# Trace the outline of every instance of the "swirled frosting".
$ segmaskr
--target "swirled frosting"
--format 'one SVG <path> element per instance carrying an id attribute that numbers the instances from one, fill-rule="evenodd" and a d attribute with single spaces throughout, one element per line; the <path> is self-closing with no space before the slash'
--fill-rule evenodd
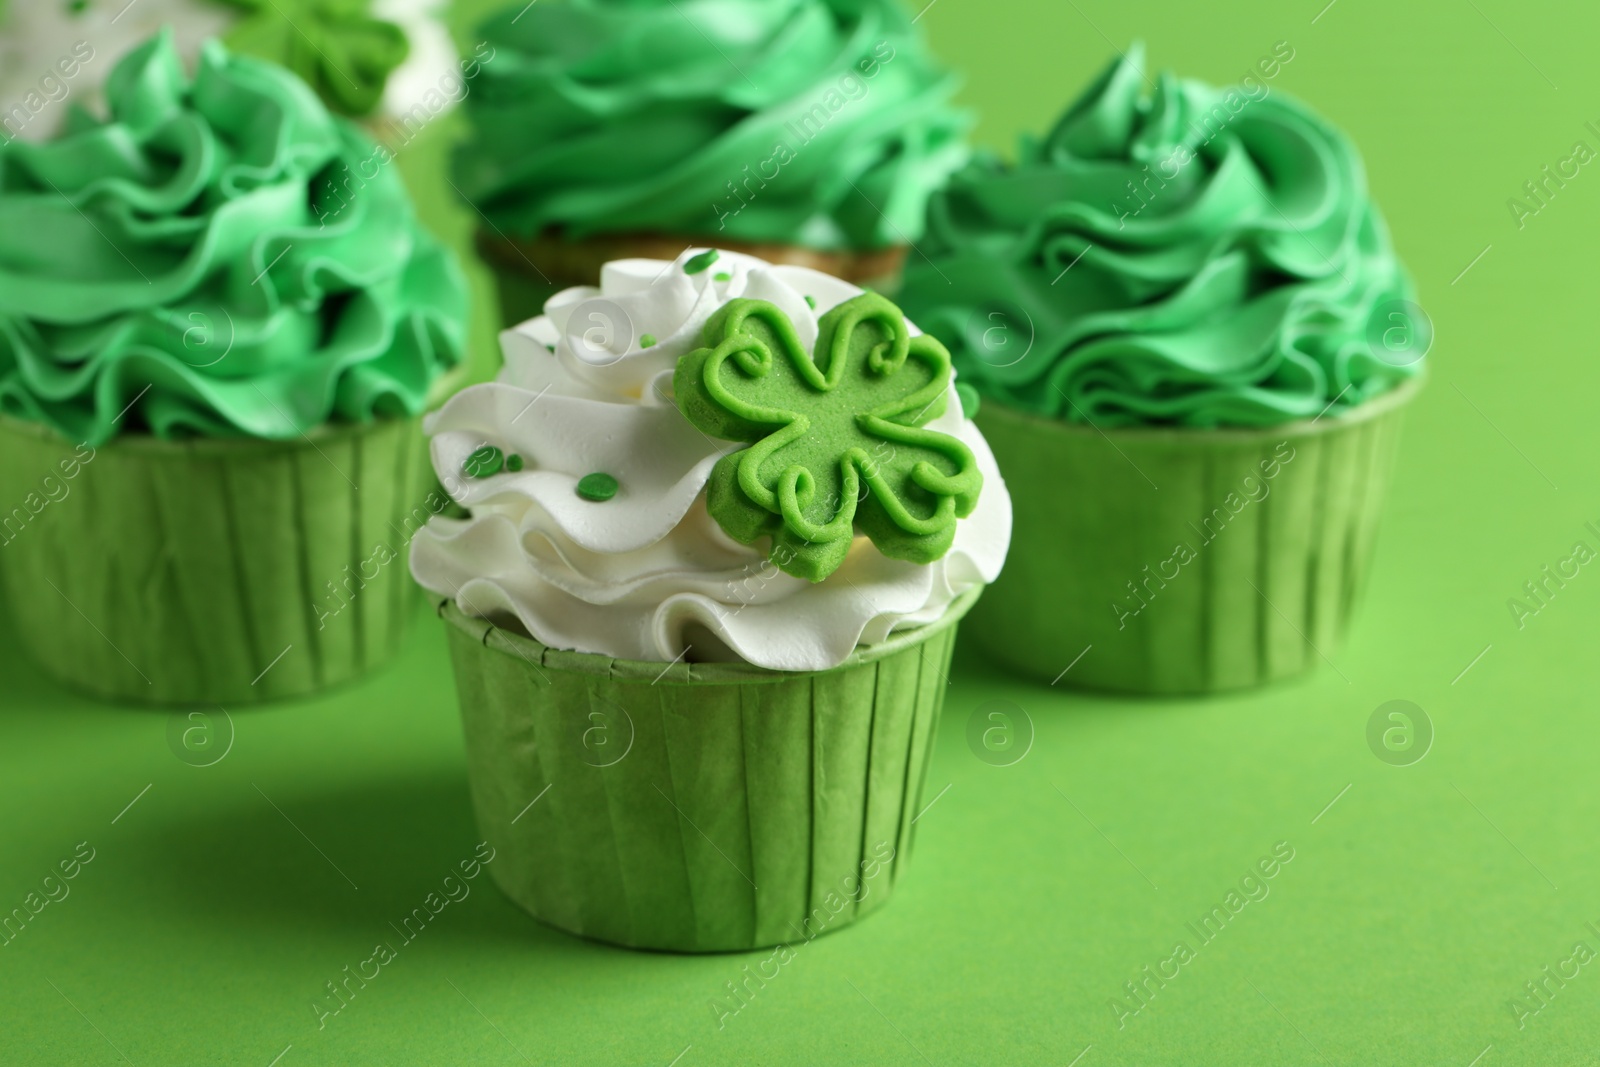
<path id="1" fill-rule="evenodd" d="M 73 105 L 100 105 L 99 94 L 117 62 L 159 30 L 171 29 L 185 62 L 194 63 L 206 38 L 221 37 L 232 51 L 285 64 L 306 80 L 335 112 L 357 117 L 403 117 L 422 104 L 432 116 L 460 98 L 462 83 L 454 44 L 442 20 L 443 0 L 183 0 L 16 0 L 0 4 L 0 118 L 8 135 L 39 142 L 60 132 Z"/>
<path id="2" fill-rule="evenodd" d="M 1025 143 L 1014 166 L 982 159 L 963 172 L 931 204 L 928 236 L 920 246 L 931 262 L 910 262 L 901 302 L 922 326 L 949 344 L 967 381 L 1011 407 L 1077 423 L 1265 426 L 1355 407 L 1417 374 L 1431 334 L 1371 200 L 1359 156 L 1345 138 L 1307 108 L 1266 86 L 1221 90 L 1163 74 L 1148 95 L 1143 86 L 1142 49 L 1136 46 L 1093 84 L 1040 143 Z"/>
<path id="3" fill-rule="evenodd" d="M 742 445 L 708 438 L 680 413 L 671 391 L 678 358 L 702 345 L 704 327 L 718 309 L 739 296 L 769 301 L 787 313 L 808 352 L 817 340 L 819 316 L 862 290 L 808 268 L 769 265 L 751 257 L 723 252 L 712 270 L 687 274 L 688 251 L 679 261 L 625 260 L 605 265 L 599 288 L 566 289 L 548 302 L 545 315 L 502 334 L 506 365 L 496 381 L 461 391 L 427 421 L 435 470 L 452 497 L 471 512 L 469 519 L 432 518 L 411 543 L 411 567 L 418 581 L 469 614 L 519 626 L 549 646 L 638 660 L 735 659 L 782 671 L 826 669 L 893 632 L 937 620 L 958 595 L 998 576 L 1010 538 L 1011 505 L 990 450 L 953 395 L 929 428 L 956 436 L 973 451 L 984 479 L 977 509 L 958 525 L 951 551 L 928 565 L 888 558 L 860 535 L 837 571 L 816 584 L 784 573 L 767 561 L 764 544 L 745 546 L 729 538 L 706 509 L 706 484 L 718 459 Z"/>
<path id="4" fill-rule="evenodd" d="M 50 425 L 73 440 L 103 441 L 116 432 L 145 430 L 163 438 L 191 434 L 290 438 L 322 423 L 421 413 L 435 378 L 463 357 L 466 295 L 458 265 L 421 227 L 390 158 L 349 124 L 333 118 L 303 83 L 278 66 L 231 55 L 215 41 L 205 45 L 192 80 L 185 75 L 171 36 L 163 33 L 125 58 L 109 81 L 112 117 L 45 145 L 15 141 L 0 148 L 0 410 Z"/>
<path id="5" fill-rule="evenodd" d="M 550 227 L 578 239 L 597 233 L 639 231 L 828 249 L 874 249 L 914 241 L 921 232 L 926 198 L 964 158 L 965 117 L 947 106 L 956 83 L 934 60 L 897 0 L 569 0 L 508 9 L 481 30 L 497 52 L 465 106 L 478 134 L 455 159 L 459 187 L 497 227 L 514 237 L 531 237 Z"/>

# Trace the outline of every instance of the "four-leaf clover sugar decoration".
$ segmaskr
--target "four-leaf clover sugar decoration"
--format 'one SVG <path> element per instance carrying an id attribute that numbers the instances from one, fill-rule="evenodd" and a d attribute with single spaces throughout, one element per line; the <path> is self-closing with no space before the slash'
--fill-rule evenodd
<path id="1" fill-rule="evenodd" d="M 877 293 L 861 293 L 822 316 L 814 354 L 804 352 L 788 315 L 771 302 L 740 298 L 726 304 L 705 324 L 702 347 L 680 357 L 674 379 L 677 404 L 689 421 L 708 435 L 750 445 L 719 460 L 708 481 L 707 508 L 726 533 L 745 545 L 770 536 L 769 559 L 783 571 L 817 583 L 843 563 L 858 530 L 886 556 L 926 564 L 943 556 L 953 544 L 956 522 L 975 508 L 983 480 L 971 451 L 957 438 L 925 427 L 946 410 L 952 369 L 948 351 L 932 336 L 912 336 L 899 308 Z"/>

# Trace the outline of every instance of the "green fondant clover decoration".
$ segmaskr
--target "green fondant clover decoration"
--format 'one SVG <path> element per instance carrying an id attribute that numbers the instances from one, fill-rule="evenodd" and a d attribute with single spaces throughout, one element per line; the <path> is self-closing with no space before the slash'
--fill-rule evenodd
<path id="1" fill-rule="evenodd" d="M 946 348 L 930 335 L 912 337 L 900 309 L 877 293 L 862 293 L 822 316 L 814 355 L 803 351 L 791 320 L 774 303 L 738 298 L 721 307 L 704 326 L 703 346 L 679 358 L 674 380 L 677 405 L 692 424 L 713 437 L 751 444 L 718 460 L 708 481 L 707 508 L 725 532 L 745 545 L 770 536 L 769 560 L 785 572 L 818 583 L 843 563 L 857 531 L 866 535 L 885 556 L 929 564 L 950 550 L 957 521 L 975 508 L 983 480 L 971 451 L 958 438 L 924 427 L 946 410 L 952 364 Z"/>
<path id="2" fill-rule="evenodd" d="M 376 110 L 390 74 L 406 60 L 410 45 L 400 26 L 371 16 L 368 0 L 220 0 L 223 4 L 249 12 L 223 39 L 234 51 L 275 61 L 289 68 L 309 83 L 333 111 L 360 118 Z"/>

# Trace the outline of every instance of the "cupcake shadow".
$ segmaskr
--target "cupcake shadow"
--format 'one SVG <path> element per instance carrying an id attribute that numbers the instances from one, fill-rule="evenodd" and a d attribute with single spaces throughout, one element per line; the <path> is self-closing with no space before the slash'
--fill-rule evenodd
<path id="1" fill-rule="evenodd" d="M 472 948 L 515 946 L 557 956 L 611 951 L 543 927 L 506 900 L 484 866 L 466 782 L 456 774 L 437 773 L 368 781 L 297 795 L 276 795 L 253 784 L 229 789 L 234 802 L 192 808 L 188 813 L 132 835 L 125 859 L 133 879 L 149 888 L 137 909 L 165 911 L 173 923 L 214 928 L 219 938 L 246 941 L 268 935 L 309 939 L 335 932 L 363 941 L 451 943 Z"/>

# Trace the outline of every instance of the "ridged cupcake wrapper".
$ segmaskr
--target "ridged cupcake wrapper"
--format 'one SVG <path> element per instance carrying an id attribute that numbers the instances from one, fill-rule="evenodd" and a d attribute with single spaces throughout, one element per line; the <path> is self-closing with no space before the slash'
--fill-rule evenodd
<path id="1" fill-rule="evenodd" d="M 641 663 L 555 650 L 442 604 L 458 684 L 473 797 L 481 830 L 497 853 L 490 869 L 507 895 L 539 920 L 578 935 L 630 947 L 691 952 L 743 950 L 806 939 L 847 924 L 884 903 L 904 869 L 911 845 L 914 818 L 943 698 L 957 621 L 977 596 L 976 590 L 957 601 L 940 621 L 866 650 L 829 672 L 783 673 L 742 665 Z"/>
<path id="2" fill-rule="evenodd" d="M 1323 663 L 1339 646 L 1368 568 L 1406 404 L 1421 384 L 1413 382 L 1348 414 L 1257 430 L 1098 429 L 1049 421 L 986 402 L 977 418 L 1011 490 L 1016 524 L 1005 569 L 975 611 L 970 636 L 993 658 L 1043 681 L 1136 693 L 1195 693 L 1249 687 L 1291 676 Z"/>
<path id="3" fill-rule="evenodd" d="M 119 439 L 102 446 L 67 479 L 59 463 L 75 455 L 75 446 L 36 424 L 0 418 L 0 574 L 21 642 L 46 671 L 73 688 L 116 701 L 168 704 L 240 704 L 304 695 L 355 678 L 394 654 L 418 600 L 406 570 L 406 541 L 429 514 L 432 484 L 417 420 L 395 420 L 318 432 L 294 441 Z"/>

